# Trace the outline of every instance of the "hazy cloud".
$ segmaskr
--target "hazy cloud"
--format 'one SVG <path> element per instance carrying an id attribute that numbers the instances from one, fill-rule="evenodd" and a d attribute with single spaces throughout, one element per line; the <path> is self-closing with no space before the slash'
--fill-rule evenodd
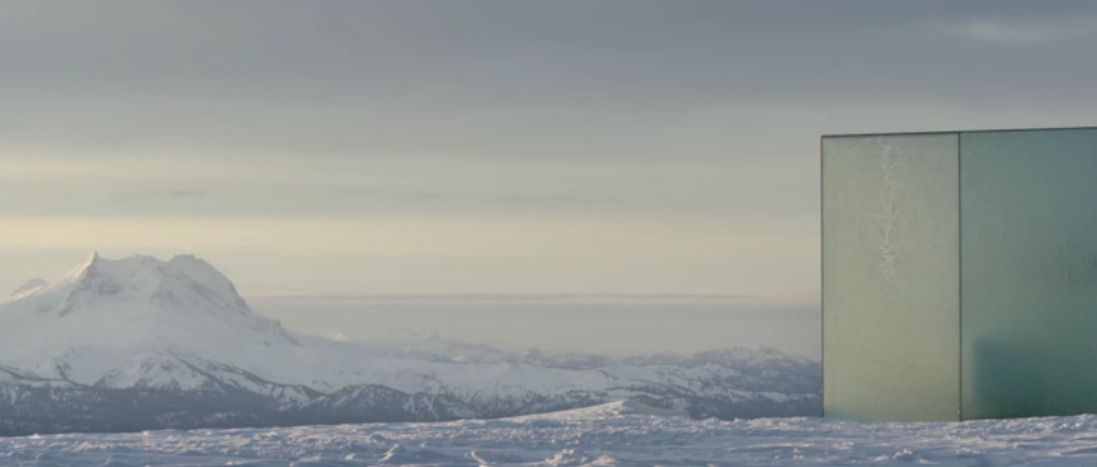
<path id="1" fill-rule="evenodd" d="M 50 147 L 65 151 L 96 151 L 102 157 L 167 147 L 202 152 L 354 157 L 423 157 L 445 153 L 456 157 L 620 159 L 705 156 L 718 141 L 713 135 L 687 132 L 693 116 L 714 106 L 800 105 L 817 107 L 859 101 L 979 103 L 988 98 L 1075 106 L 1073 99 L 1041 92 L 1039 84 L 1052 80 L 1063 96 L 1092 95 L 1097 64 L 1077 59 L 1092 50 L 1094 7 L 1086 2 L 1050 2 L 694 1 L 685 6 L 658 1 L 598 2 L 414 1 L 326 2 L 322 5 L 248 0 L 236 2 L 107 2 L 82 3 L 9 2 L 0 14 L 0 136 L 8 146 Z M 1007 55 L 969 48 L 971 44 L 1056 44 L 1056 50 L 1013 50 Z M 737 137 L 750 136 L 729 123 L 723 131 Z"/>
<path id="2" fill-rule="evenodd" d="M 342 292 L 564 292 L 802 293 L 812 297 L 818 286 L 818 137 L 824 133 L 1093 125 L 1097 95 L 1097 61 L 1087 59 L 1097 45 L 1097 8 L 1090 1 L 764 1 L 567 0 L 532 2 L 500 0 L 400 0 L 303 2 L 252 0 L 46 2 L 6 1 L 0 17 L 0 263 L 26 265 L 31 273 L 64 268 L 103 241 L 116 253 L 212 252 L 244 285 L 255 289 Z M 0 291 L 18 286 L 27 272 L 0 270 Z"/>
<path id="3" fill-rule="evenodd" d="M 384 188 L 344 184 L 306 186 L 302 189 L 315 189 L 339 196 L 346 196 L 361 200 L 402 201 L 433 201 L 445 198 L 445 194 L 435 191 L 411 189 Z"/>
<path id="4" fill-rule="evenodd" d="M 575 194 L 523 193 L 504 193 L 490 196 L 490 201 L 505 208 L 520 210 L 530 210 L 534 211 L 543 210 L 557 211 L 599 209 L 597 210 L 620 208 L 623 204 L 620 200 L 610 197 Z"/>
<path id="5" fill-rule="evenodd" d="M 1097 33 L 1097 16 L 1088 16 L 1077 17 L 1009 20 L 985 19 L 976 19 L 965 22 L 946 25 L 944 29 L 960 36 L 980 42 L 1005 45 L 1034 45 L 1051 44 L 1086 38 L 1093 39 Z"/>
<path id="6" fill-rule="evenodd" d="M 198 198 L 205 197 L 208 193 L 208 191 L 199 189 L 187 188 L 171 188 L 173 189 L 155 190 L 149 190 L 139 193 L 138 196 L 149 197 L 156 197 L 179 198 L 185 199 L 192 198 Z"/>

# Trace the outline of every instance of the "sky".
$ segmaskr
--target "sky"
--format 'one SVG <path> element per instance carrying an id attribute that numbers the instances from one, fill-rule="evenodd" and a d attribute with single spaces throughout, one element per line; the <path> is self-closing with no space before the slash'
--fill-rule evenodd
<path id="1" fill-rule="evenodd" d="M 828 133 L 1097 125 L 1097 59 L 1097 5 L 1092 2 L 930 1 L 555 1 L 200 1 L 4 2 L 0 11 L 0 290 L 13 290 L 30 277 L 56 278 L 95 250 L 104 256 L 198 254 L 229 275 L 245 296 L 399 294 L 701 294 L 800 302 L 817 300 L 819 285 L 818 136 Z"/>

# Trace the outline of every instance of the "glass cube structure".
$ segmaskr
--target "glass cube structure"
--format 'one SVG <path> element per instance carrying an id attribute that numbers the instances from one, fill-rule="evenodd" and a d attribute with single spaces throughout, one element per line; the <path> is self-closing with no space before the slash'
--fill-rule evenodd
<path id="1" fill-rule="evenodd" d="M 822 210 L 823 406 L 824 416 L 870 420 L 942 420 L 1097 413 L 1097 128 L 1048 129 L 823 136 L 822 141 Z"/>

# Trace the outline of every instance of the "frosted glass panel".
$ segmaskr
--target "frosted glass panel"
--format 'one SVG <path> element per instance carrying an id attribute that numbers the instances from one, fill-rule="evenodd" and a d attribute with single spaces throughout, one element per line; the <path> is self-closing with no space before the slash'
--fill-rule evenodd
<path id="1" fill-rule="evenodd" d="M 959 327 L 958 134 L 832 137 L 823 138 L 823 296 L 824 412 L 828 416 L 862 419 L 900 419 L 929 420 L 956 419 L 959 414 Z"/>
<path id="2" fill-rule="evenodd" d="M 966 133 L 961 136 L 962 264 L 963 309 L 962 324 L 963 418 L 1003 417 L 1097 412 L 1097 129 L 1026 131 Z"/>

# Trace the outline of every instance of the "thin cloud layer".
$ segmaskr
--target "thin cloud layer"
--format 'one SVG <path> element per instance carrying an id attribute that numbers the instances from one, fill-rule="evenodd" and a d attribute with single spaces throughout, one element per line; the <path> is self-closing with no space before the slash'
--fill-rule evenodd
<path id="1" fill-rule="evenodd" d="M 259 2 L 9 2 L 0 12 L 0 227 L 0 263 L 0 289 L 17 287 L 26 277 L 63 271 L 90 246 L 116 254 L 192 251 L 224 266 L 245 290 L 341 293 L 734 293 L 812 297 L 817 290 L 818 136 L 825 133 L 1089 125 L 1097 98 L 1097 62 L 1091 60 L 1097 8 L 1086 2 L 904 2 L 562 1 L 403 1 Z M 327 253 L 305 255 L 310 245 Z M 320 277 L 339 273 L 337 284 Z"/>

